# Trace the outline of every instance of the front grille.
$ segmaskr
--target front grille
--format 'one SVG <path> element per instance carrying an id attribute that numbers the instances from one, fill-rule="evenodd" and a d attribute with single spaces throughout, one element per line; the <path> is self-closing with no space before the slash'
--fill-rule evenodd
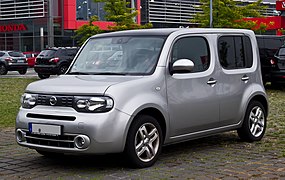
<path id="1" fill-rule="evenodd" d="M 72 121 L 73 121 L 77 118 L 76 117 L 72 116 L 64 116 L 54 115 L 50 115 L 38 114 L 28 113 L 27 116 L 29 118 L 43 119 L 56 120 Z"/>
<path id="2" fill-rule="evenodd" d="M 73 96 L 55 96 L 54 97 L 56 97 L 57 101 L 55 105 L 53 106 L 57 106 L 72 107 L 73 105 Z M 50 98 L 53 97 L 54 96 L 50 95 L 38 95 L 37 101 L 37 105 L 42 105 L 51 106 L 50 102 Z"/>
<path id="3" fill-rule="evenodd" d="M 53 147 L 71 148 L 74 148 L 74 141 L 75 135 L 64 135 L 56 136 L 44 135 L 32 134 L 28 132 L 26 132 L 26 139 L 27 143 L 37 145 L 41 145 Z"/>

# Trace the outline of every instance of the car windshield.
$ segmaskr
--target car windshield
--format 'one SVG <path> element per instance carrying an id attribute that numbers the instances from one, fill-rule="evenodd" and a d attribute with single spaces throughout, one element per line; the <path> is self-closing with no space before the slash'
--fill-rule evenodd
<path id="1" fill-rule="evenodd" d="M 42 57 L 53 57 L 57 50 L 50 49 L 48 50 L 44 50 L 40 52 L 39 56 Z"/>
<path id="2" fill-rule="evenodd" d="M 153 73 L 157 63 L 159 55 L 165 39 L 165 37 L 149 36 L 124 36 L 122 37 L 116 37 L 96 38 L 90 39 L 83 49 L 80 53 L 73 65 L 68 74 L 83 74 L 122 75 L 144 75 Z"/>
<path id="3" fill-rule="evenodd" d="M 14 57 L 25 57 L 24 54 L 23 54 L 19 52 L 13 52 L 15 51 L 11 52 L 8 52 L 9 56 Z"/>

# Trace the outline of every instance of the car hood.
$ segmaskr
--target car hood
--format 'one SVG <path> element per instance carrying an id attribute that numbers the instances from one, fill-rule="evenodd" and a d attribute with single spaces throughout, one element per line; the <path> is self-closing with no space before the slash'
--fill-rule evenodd
<path id="1" fill-rule="evenodd" d="M 82 95 L 103 95 L 107 89 L 111 86 L 116 84 L 139 79 L 144 76 L 116 76 L 96 75 L 61 75 L 60 77 L 36 81 L 28 85 L 25 91 L 31 93 L 54 94 L 59 94 Z"/>

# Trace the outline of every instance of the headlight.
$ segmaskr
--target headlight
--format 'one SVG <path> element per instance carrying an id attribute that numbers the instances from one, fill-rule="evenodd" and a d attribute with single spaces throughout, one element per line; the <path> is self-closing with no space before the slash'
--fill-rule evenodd
<path id="1" fill-rule="evenodd" d="M 105 112 L 110 111 L 113 107 L 114 102 L 113 101 L 110 97 L 75 97 L 75 107 L 77 111 L 82 112 Z"/>
<path id="2" fill-rule="evenodd" d="M 30 109 L 34 107 L 36 104 L 37 99 L 37 95 L 33 94 L 30 94 L 26 93 L 22 95 L 21 100 L 21 106 L 24 108 Z"/>

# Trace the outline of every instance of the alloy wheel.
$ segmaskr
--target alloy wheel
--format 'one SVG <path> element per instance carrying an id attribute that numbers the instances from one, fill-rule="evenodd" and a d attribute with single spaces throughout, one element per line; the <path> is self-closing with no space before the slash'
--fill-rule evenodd
<path id="1" fill-rule="evenodd" d="M 145 123 L 139 128 L 135 136 L 135 150 L 137 155 L 140 160 L 144 162 L 148 162 L 152 160 L 156 155 L 158 151 L 160 143 L 159 142 L 159 133 L 156 127 L 151 123 Z"/>
<path id="2" fill-rule="evenodd" d="M 263 111 L 261 107 L 256 106 L 251 110 L 249 118 L 249 126 L 251 134 L 255 137 L 258 137 L 263 133 L 265 124 L 265 116 Z"/>

